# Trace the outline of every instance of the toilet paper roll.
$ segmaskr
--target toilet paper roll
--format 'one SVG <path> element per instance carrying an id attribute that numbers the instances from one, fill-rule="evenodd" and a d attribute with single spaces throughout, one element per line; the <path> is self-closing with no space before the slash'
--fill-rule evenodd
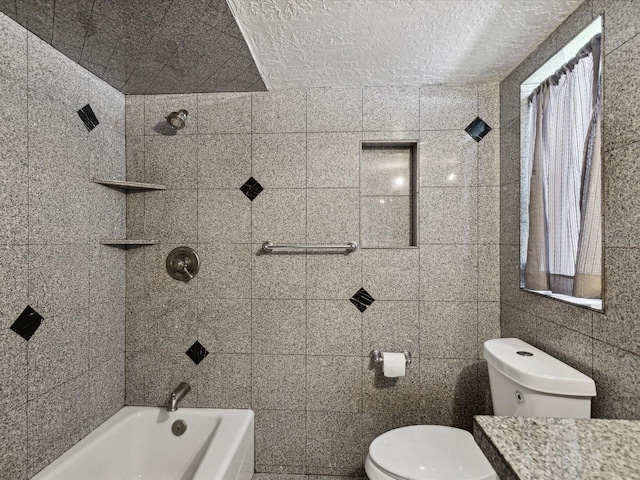
<path id="1" fill-rule="evenodd" d="M 385 377 L 389 377 L 393 378 L 398 377 L 405 376 L 406 366 L 406 361 L 404 353 L 399 353 L 383 352 L 383 372 Z"/>

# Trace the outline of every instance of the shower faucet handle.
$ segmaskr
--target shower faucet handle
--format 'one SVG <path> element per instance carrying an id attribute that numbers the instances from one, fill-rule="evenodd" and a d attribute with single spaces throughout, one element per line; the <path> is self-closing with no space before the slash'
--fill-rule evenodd
<path id="1" fill-rule="evenodd" d="M 198 274 L 200 262 L 198 255 L 192 248 L 185 246 L 181 246 L 172 250 L 167 257 L 166 264 L 167 271 L 174 279 L 187 282 L 191 280 Z"/>
<path id="2" fill-rule="evenodd" d="M 176 261 L 176 265 L 179 270 L 186 274 L 189 278 L 189 279 L 193 279 L 195 277 L 189 271 L 188 266 L 186 261 L 182 259 L 180 259 Z"/>

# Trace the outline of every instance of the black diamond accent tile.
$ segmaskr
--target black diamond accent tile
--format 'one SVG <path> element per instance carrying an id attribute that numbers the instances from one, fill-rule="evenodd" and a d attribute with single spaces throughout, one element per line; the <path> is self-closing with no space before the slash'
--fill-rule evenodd
<path id="1" fill-rule="evenodd" d="M 209 353 L 205 347 L 197 341 L 185 352 L 197 366 Z"/>
<path id="2" fill-rule="evenodd" d="M 28 305 L 9 328 L 28 341 L 34 334 L 40 326 L 43 319 L 43 317 L 31 307 Z"/>
<path id="3" fill-rule="evenodd" d="M 465 128 L 465 131 L 477 142 L 479 142 L 492 130 L 490 126 L 483 121 L 480 117 L 477 117 L 470 125 Z"/>
<path id="4" fill-rule="evenodd" d="M 239 188 L 252 202 L 264 189 L 259 182 L 252 177 L 251 177 Z"/>
<path id="5" fill-rule="evenodd" d="M 350 301 L 357 307 L 360 312 L 364 312 L 375 300 L 364 288 L 360 288 L 350 299 Z"/>
<path id="6" fill-rule="evenodd" d="M 88 104 L 81 109 L 77 111 L 78 114 L 84 123 L 88 131 L 93 130 L 99 123 L 99 122 L 92 109 L 89 104 Z"/>

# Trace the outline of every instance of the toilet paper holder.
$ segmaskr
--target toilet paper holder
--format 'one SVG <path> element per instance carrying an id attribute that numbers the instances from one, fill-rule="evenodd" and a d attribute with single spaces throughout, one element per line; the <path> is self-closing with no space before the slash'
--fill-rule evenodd
<path id="1" fill-rule="evenodd" d="M 371 351 L 370 355 L 374 363 L 383 363 L 384 359 L 383 358 L 383 352 L 377 349 L 375 349 Z M 412 362 L 412 357 L 410 352 L 406 350 L 403 353 L 405 357 L 405 359 L 406 365 L 410 365 Z"/>

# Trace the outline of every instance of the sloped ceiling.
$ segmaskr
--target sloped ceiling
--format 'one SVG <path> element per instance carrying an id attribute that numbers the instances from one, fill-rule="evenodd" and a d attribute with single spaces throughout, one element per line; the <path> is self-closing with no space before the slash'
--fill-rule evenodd
<path id="1" fill-rule="evenodd" d="M 225 0 L 0 0 L 0 10 L 63 53 L 121 91 L 128 94 L 179 93 L 265 90 L 264 85 L 251 54 Z"/>
<path id="2" fill-rule="evenodd" d="M 229 0 L 230 5 L 250 47 L 268 89 L 276 89 L 315 86 L 354 86 L 358 85 L 499 82 L 564 20 L 584 0 L 260 0 Z"/>

